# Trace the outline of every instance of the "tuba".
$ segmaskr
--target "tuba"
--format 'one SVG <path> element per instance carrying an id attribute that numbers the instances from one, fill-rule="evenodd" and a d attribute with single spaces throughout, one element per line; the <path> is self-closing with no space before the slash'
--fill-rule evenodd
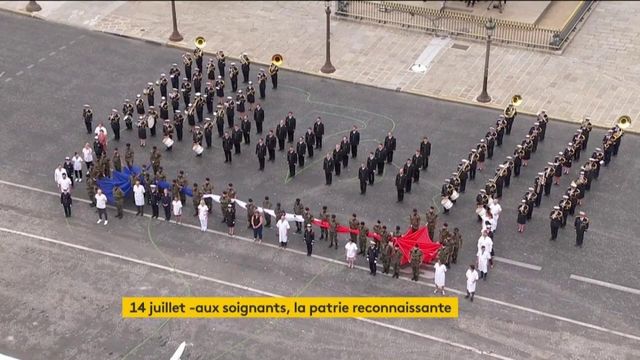
<path id="1" fill-rule="evenodd" d="M 516 107 L 522 104 L 523 99 L 521 95 L 514 95 L 511 99 L 511 100 L 510 104 L 506 107 L 503 113 L 506 119 L 507 118 L 511 118 L 515 116 L 516 112 Z"/>
<path id="2" fill-rule="evenodd" d="M 284 61 L 283 56 L 280 54 L 274 54 L 271 59 L 271 63 L 277 66 L 277 67 L 281 67 Z"/>
<path id="3" fill-rule="evenodd" d="M 614 126 L 616 126 L 623 130 L 626 129 L 632 125 L 632 121 L 629 115 L 622 115 L 614 122 Z"/>

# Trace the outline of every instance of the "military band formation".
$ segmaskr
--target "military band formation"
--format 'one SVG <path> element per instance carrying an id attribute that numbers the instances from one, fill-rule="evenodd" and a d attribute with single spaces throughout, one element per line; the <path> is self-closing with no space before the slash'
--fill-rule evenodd
<path id="1" fill-rule="evenodd" d="M 146 147 L 147 133 L 154 138 L 158 124 L 162 123 L 162 142 L 166 151 L 171 151 L 175 143 L 183 140 L 185 116 L 192 139 L 192 151 L 199 157 L 213 145 L 213 131 L 220 137 L 226 163 L 231 164 L 233 156 L 242 154 L 242 144 L 250 146 L 252 125 L 248 113 L 252 113 L 256 134 L 262 136 L 265 113 L 261 103 L 266 99 L 267 72 L 271 79 L 272 89 L 277 89 L 279 68 L 283 57 L 276 54 L 267 71 L 260 69 L 257 75 L 258 95 L 250 76 L 251 61 L 245 52 L 240 57 L 240 69 L 232 61 L 227 71 L 225 53 L 219 50 L 203 68 L 203 50 L 198 46 L 192 53 L 183 53 L 184 78 L 177 64 L 172 64 L 168 77 L 163 73 L 155 83 L 150 82 L 133 102 L 126 98 L 120 112 L 114 108 L 108 118 L 114 141 L 120 141 L 120 121 L 124 121 L 127 130 L 133 131 L 135 115 L 139 147 Z M 467 273 L 469 294 L 472 301 L 476 279 L 486 279 L 487 264 L 493 267 L 493 240 L 501 209 L 499 201 L 512 176 L 517 177 L 544 140 L 548 122 L 546 111 L 542 110 L 522 142 L 498 167 L 476 198 L 476 213 L 482 224 L 476 261 Z M 110 158 L 107 152 L 107 130 L 101 122 L 93 129 L 93 111 L 89 105 L 84 105 L 83 117 L 87 132 L 95 137 L 93 146 L 87 143 L 81 153 L 67 159 L 55 170 L 55 181 L 60 190 L 65 216 L 71 216 L 71 191 L 75 183 L 83 180 L 82 162 L 87 168 L 86 184 L 89 199 L 99 212 L 99 221 L 107 225 L 106 196 L 97 185 L 97 180 L 111 176 L 111 169 L 120 172 L 124 166 L 134 167 L 134 150 L 128 142 L 122 155 L 116 146 Z M 148 163 L 139 175 L 132 175 L 131 184 L 138 215 L 143 215 L 145 203 L 152 206 L 152 217 L 158 218 L 161 206 L 168 222 L 173 214 L 179 224 L 186 201 L 186 188 L 191 189 L 194 216 L 201 219 L 201 230 L 205 231 L 207 219 L 213 208 L 214 187 L 208 177 L 200 186 L 195 182 L 190 188 L 184 171 L 180 170 L 168 188 L 160 189 L 159 183 L 168 181 L 161 164 L 162 152 L 153 145 Z M 300 136 L 296 136 L 297 119 L 292 111 L 264 136 L 258 139 L 255 149 L 260 171 L 264 170 L 266 161 L 275 162 L 275 151 L 286 152 L 289 178 L 296 177 L 296 168 L 305 168 L 305 157 L 313 158 L 315 152 L 322 152 L 325 126 L 320 117 Z M 444 182 L 440 196 L 444 214 L 448 214 L 461 194 L 465 193 L 467 180 L 475 181 L 477 171 L 484 172 L 486 159 L 493 159 L 495 146 L 502 147 L 504 135 L 510 135 L 522 98 L 516 95 L 496 122 Z M 630 119 L 617 122 L 604 138 L 602 148 L 597 148 L 581 168 L 580 174 L 550 213 L 551 240 L 556 240 L 559 228 L 566 226 L 568 214 L 574 215 L 593 179 L 597 179 L 602 165 L 607 166 L 612 157 L 617 155 L 623 133 Z M 560 176 L 569 174 L 572 165 L 586 149 L 592 125 L 587 117 L 565 149 L 536 176 L 517 209 L 518 232 L 523 233 L 535 207 L 540 207 L 542 195 L 549 196 L 553 184 L 559 185 Z M 350 229 L 359 231 L 359 235 L 351 233 L 346 248 L 348 267 L 353 267 L 354 251 L 367 258 L 372 275 L 376 275 L 376 263 L 379 258 L 386 274 L 393 268 L 393 277 L 398 278 L 402 254 L 395 240 L 402 235 L 399 225 L 392 232 L 378 220 L 371 230 L 380 240 L 371 242 L 367 237 L 369 227 L 354 214 L 348 223 Z M 424 217 L 430 239 L 441 244 L 436 263 L 436 291 L 444 291 L 444 272 L 457 261 L 463 238 L 457 227 L 450 233 L 448 223 L 444 222 L 436 237 L 438 210 L 431 206 Z M 338 219 L 324 205 L 317 219 L 297 198 L 292 214 L 303 216 L 304 222 L 296 222 L 296 233 L 301 234 L 307 246 L 307 254 L 311 255 L 315 237 L 311 224 L 316 220 L 327 223 L 329 227 L 321 227 L 319 239 L 329 243 L 329 248 L 338 248 Z M 327 187 L 348 167 L 349 159 L 357 161 L 361 132 L 354 126 L 326 155 L 322 166 Z M 367 187 L 374 185 L 376 176 L 382 176 L 386 166 L 393 163 L 397 140 L 390 131 L 375 150 L 368 153 L 358 170 L 360 193 L 366 194 Z M 395 179 L 398 202 L 402 202 L 405 194 L 411 193 L 413 183 L 419 182 L 420 173 L 428 169 L 432 146 L 426 135 L 399 169 Z M 260 208 L 250 198 L 246 206 L 248 228 L 254 230 L 254 240 L 262 242 L 262 227 L 271 228 L 272 216 L 262 210 L 273 208 L 268 196 Z M 236 191 L 230 183 L 219 199 L 222 221 L 233 235 L 236 222 Z M 589 227 L 589 220 L 581 210 L 575 218 L 576 246 L 582 246 L 584 234 Z M 414 280 L 418 281 L 424 253 L 416 246 L 409 255 Z M 122 218 L 126 193 L 116 186 L 113 191 L 117 217 Z M 423 224 L 416 208 L 409 217 L 409 232 L 417 231 Z M 278 202 L 274 211 L 276 221 L 283 220 L 286 213 Z M 155 107 L 155 87 L 160 91 L 159 112 Z M 239 89 L 238 78 L 241 72 L 245 89 Z M 230 95 L 226 82 L 227 73 L 231 87 Z M 169 119 L 169 103 L 174 119 Z"/>

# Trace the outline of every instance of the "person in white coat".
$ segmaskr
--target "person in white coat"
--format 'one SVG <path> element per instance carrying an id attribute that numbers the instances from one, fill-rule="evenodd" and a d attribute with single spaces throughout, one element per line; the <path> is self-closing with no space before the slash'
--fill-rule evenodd
<path id="1" fill-rule="evenodd" d="M 434 289 L 434 294 L 441 290 L 441 295 L 445 295 L 444 286 L 445 288 L 445 280 L 447 268 L 445 264 L 441 264 L 439 260 L 437 260 L 434 266 L 435 272 L 434 282 L 436 287 L 435 291 Z"/>
<path id="2" fill-rule="evenodd" d="M 179 196 L 176 196 L 172 202 L 172 210 L 174 215 L 176 219 L 176 224 L 181 224 L 182 214 L 182 208 L 183 206 Z"/>
<path id="3" fill-rule="evenodd" d="M 285 215 L 282 215 L 281 217 L 276 224 L 277 229 L 278 227 L 279 243 L 281 248 L 284 249 L 287 247 L 288 237 L 288 231 L 290 228 L 289 222 L 285 219 Z"/>
<path id="4" fill-rule="evenodd" d="M 480 273 L 479 277 L 485 280 L 487 279 L 488 271 L 489 260 L 491 257 L 485 246 L 482 246 L 480 252 L 477 257 L 477 268 Z"/>
<path id="5" fill-rule="evenodd" d="M 139 215 L 143 216 L 143 212 L 145 201 L 145 196 L 144 198 L 145 191 L 144 186 L 141 185 L 139 180 L 136 180 L 134 187 L 133 185 L 134 200 L 137 210 L 136 216 Z"/>
<path id="6" fill-rule="evenodd" d="M 354 262 L 358 251 L 358 247 L 356 243 L 352 237 L 350 240 L 345 246 L 347 264 L 348 268 L 354 268 Z"/>
<path id="7" fill-rule="evenodd" d="M 209 209 L 204 200 L 202 198 L 198 207 L 198 215 L 200 222 L 201 227 L 200 228 L 203 233 L 207 230 L 208 222 L 208 211 Z"/>
<path id="8" fill-rule="evenodd" d="M 475 292 L 476 290 L 476 284 L 479 278 L 477 271 L 475 269 L 475 265 L 471 264 L 468 269 L 466 273 L 467 287 L 467 294 L 464 298 L 470 298 L 470 301 L 473 301 Z"/>
<path id="9" fill-rule="evenodd" d="M 497 224 L 500 215 L 502 211 L 502 208 L 500 204 L 498 199 L 493 199 L 493 200 L 489 202 L 489 207 L 493 216 Z"/>
<path id="10" fill-rule="evenodd" d="M 66 171 L 62 165 L 63 164 L 58 164 L 57 168 L 54 171 L 54 181 L 57 187 L 60 188 L 60 182 L 62 179 L 62 174 L 66 174 Z"/>
<path id="11" fill-rule="evenodd" d="M 82 150 L 83 155 L 83 159 L 86 165 L 87 169 L 87 176 L 89 176 L 92 168 L 94 159 L 93 154 L 94 154 L 93 149 L 89 143 L 86 143 L 84 148 Z"/>
<path id="12" fill-rule="evenodd" d="M 73 164 L 74 174 L 74 178 L 76 182 L 81 182 L 82 180 L 83 171 L 82 168 L 83 160 L 76 151 L 75 153 L 71 160 Z"/>

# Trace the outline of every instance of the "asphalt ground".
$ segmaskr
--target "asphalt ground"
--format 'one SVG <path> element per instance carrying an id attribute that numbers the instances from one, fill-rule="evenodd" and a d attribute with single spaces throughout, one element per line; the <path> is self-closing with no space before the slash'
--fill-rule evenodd
<path id="1" fill-rule="evenodd" d="M 0 352 L 23 358 L 166 358 L 181 341 L 188 341 L 191 358 L 270 358 L 283 357 L 380 358 L 385 355 L 471 357 L 479 354 L 454 346 L 354 320 L 289 321 L 235 320 L 171 320 L 158 330 L 163 321 L 120 319 L 120 297 L 134 295 L 249 295 L 253 294 L 62 247 L 43 244 L 40 240 L 6 231 L 22 231 L 182 269 L 282 295 L 334 296 L 387 295 L 430 295 L 432 287 L 386 277 L 371 278 L 364 270 L 349 271 L 332 259 L 343 260 L 343 250 L 328 250 L 324 242 L 317 243 L 312 260 L 303 257 L 301 236 L 291 235 L 289 252 L 171 224 L 127 215 L 121 221 L 112 217 L 108 227 L 95 226 L 95 213 L 81 200 L 74 203 L 74 217 L 65 222 L 57 197 L 37 190 L 54 191 L 53 167 L 89 141 L 81 117 L 82 104 L 90 103 L 100 121 L 126 97 L 131 99 L 180 57 L 180 51 L 141 42 L 89 32 L 3 13 L 0 30 L 13 36 L 0 37 L 4 124 L 0 133 L 2 235 L 2 281 L 7 300 L 3 301 Z M 639 247 L 633 236 L 640 228 L 634 216 L 638 211 L 636 175 L 640 166 L 635 156 L 640 147 L 637 137 L 626 135 L 619 154 L 593 185 L 582 207 L 593 221 L 583 249 L 573 247 L 574 231 L 565 228 L 556 243 L 549 243 L 548 214 L 577 172 L 576 166 L 541 204 L 524 234 L 515 233 L 515 207 L 538 171 L 569 141 L 576 125 L 551 121 L 545 141 L 502 197 L 503 212 L 495 242 L 497 256 L 541 267 L 539 271 L 499 262 L 478 289 L 478 295 L 487 297 L 470 304 L 461 299 L 460 320 L 395 320 L 387 323 L 511 358 L 577 357 L 582 358 L 632 358 L 640 355 L 637 295 L 568 279 L 573 274 L 640 289 L 637 277 Z M 371 226 L 378 218 L 393 229 L 396 224 L 406 228 L 412 207 L 422 212 L 438 201 L 440 184 L 495 121 L 494 111 L 282 71 L 277 91 L 268 88 L 264 104 L 267 130 L 290 111 L 297 115 L 299 134 L 321 115 L 327 129 L 323 147 L 327 152 L 355 123 L 361 130 L 360 160 L 391 130 L 399 141 L 394 161 L 398 166 L 411 155 L 423 135 L 428 135 L 434 146 L 429 168 L 402 204 L 395 203 L 395 168 L 389 165 L 364 197 L 358 193 L 357 163 L 352 161 L 330 188 L 325 186 L 319 155 L 290 181 L 284 154 L 279 153 L 274 164 L 268 163 L 265 173 L 258 172 L 252 145 L 225 165 L 218 138 L 202 158 L 195 158 L 188 142 L 176 144 L 172 153 L 163 153 L 162 165 L 169 176 L 184 168 L 191 183 L 211 177 L 217 194 L 229 181 L 235 184 L 240 199 L 254 198 L 259 204 L 266 194 L 290 211 L 297 196 L 316 214 L 323 204 L 344 223 L 353 211 Z M 512 133 L 459 200 L 450 214 L 439 219 L 460 228 L 465 240 L 459 263 L 448 272 L 447 286 L 463 291 L 465 264 L 473 261 L 479 228 L 474 214 L 474 196 L 535 121 L 519 115 Z M 150 138 L 146 149 L 137 148 L 137 134 L 124 131 L 119 146 L 130 141 L 136 152 L 136 163 L 147 163 L 151 144 L 163 147 L 159 138 Z M 249 237 L 243 212 L 238 211 L 238 235 Z M 605 131 L 597 129 L 591 135 L 588 154 L 596 147 Z M 216 207 L 209 229 L 225 232 Z M 86 200 L 85 185 L 80 183 L 73 195 Z M 265 243 L 276 244 L 275 232 L 266 231 Z M 577 323 L 581 322 L 619 332 L 615 333 Z M 187 223 L 196 224 L 196 219 L 185 215 Z M 192 212 L 189 200 L 185 214 Z"/>

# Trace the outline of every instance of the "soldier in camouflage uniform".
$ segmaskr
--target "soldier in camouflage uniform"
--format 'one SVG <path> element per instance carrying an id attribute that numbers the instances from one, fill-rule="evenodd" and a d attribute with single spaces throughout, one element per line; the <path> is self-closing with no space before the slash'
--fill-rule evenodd
<path id="1" fill-rule="evenodd" d="M 429 236 L 432 241 L 434 240 L 435 230 L 437 226 L 437 220 L 438 216 L 435 211 L 435 208 L 432 206 L 426 214 L 426 219 Z"/>
<path id="2" fill-rule="evenodd" d="M 89 199 L 91 202 L 90 207 L 94 207 L 96 206 L 96 202 L 95 198 L 96 192 L 95 188 L 96 186 L 94 178 L 90 175 L 86 180 L 86 186 L 87 192 Z"/>
<path id="3" fill-rule="evenodd" d="M 365 226 L 365 222 L 360 222 L 358 240 L 358 246 L 360 250 L 360 254 L 364 255 L 366 256 L 369 244 L 368 239 L 367 241 L 367 236 L 369 229 Z"/>
<path id="4" fill-rule="evenodd" d="M 419 279 L 420 271 L 420 267 L 422 263 L 423 259 L 423 253 L 419 247 L 417 243 L 411 251 L 410 256 L 410 262 L 412 269 L 413 276 L 412 279 L 414 281 L 418 281 Z"/>
<path id="5" fill-rule="evenodd" d="M 202 191 L 203 195 L 212 195 L 214 189 L 212 184 L 211 183 L 209 178 L 206 178 L 204 183 L 202 187 Z M 211 198 L 205 198 L 205 204 L 207 205 L 208 209 L 208 213 L 211 214 L 212 212 L 213 199 Z M 160 167 L 160 172 L 162 172 L 162 167 Z"/>
<path id="6" fill-rule="evenodd" d="M 130 142 L 126 144 L 125 157 L 125 162 L 127 167 L 130 168 L 133 166 L 134 160 L 134 152 L 131 148 Z"/>
<path id="7" fill-rule="evenodd" d="M 117 147 L 116 149 L 115 147 L 114 152 L 112 159 L 113 166 L 115 171 L 120 172 L 122 171 L 122 165 L 121 158 Z"/>
<path id="8" fill-rule="evenodd" d="M 381 247 L 384 248 L 389 242 L 390 244 L 391 235 L 392 234 L 388 232 L 386 225 L 383 225 L 381 231 L 380 236 L 381 234 L 381 239 L 380 244 L 381 242 Z"/>
<path id="9" fill-rule="evenodd" d="M 381 248 L 381 253 L 380 255 L 381 261 L 383 265 L 383 273 L 388 275 L 391 264 L 391 262 L 394 250 L 393 246 L 391 243 L 387 243 L 386 245 Z"/>
<path id="10" fill-rule="evenodd" d="M 299 198 L 297 199 L 296 199 L 293 207 L 293 211 L 295 215 L 302 215 L 304 211 L 304 207 Z M 302 232 L 302 222 L 295 221 L 296 225 L 296 233 L 298 233 L 298 234 Z"/>
<path id="11" fill-rule="evenodd" d="M 332 214 L 329 222 L 328 237 L 329 235 L 330 244 L 329 248 L 331 248 L 335 242 L 335 247 L 336 251 L 338 248 L 337 229 L 338 223 L 336 219 L 336 215 Z"/>
<path id="12" fill-rule="evenodd" d="M 161 166 L 160 166 L 157 173 L 155 174 L 154 178 L 156 182 L 162 181 L 166 181 L 166 176 L 163 171 L 163 167 Z"/>
<path id="13" fill-rule="evenodd" d="M 452 254 L 451 259 L 452 263 L 456 264 L 457 263 L 457 259 L 458 253 L 462 246 L 463 240 L 458 228 L 456 227 L 453 232 L 451 239 L 452 245 Z"/>
<path id="14" fill-rule="evenodd" d="M 220 199 L 220 204 L 222 216 L 222 223 L 226 223 L 227 218 L 228 204 L 229 206 L 231 200 L 228 196 L 228 195 L 227 191 L 223 191 L 222 195 Z"/>
<path id="15" fill-rule="evenodd" d="M 448 229 L 448 224 L 446 223 L 444 223 L 442 229 L 440 230 L 439 237 L 439 241 L 437 242 L 443 243 L 445 240 L 446 239 L 451 236 L 451 235 Z"/>
<path id="16" fill-rule="evenodd" d="M 303 216 L 304 220 L 304 229 L 307 229 L 308 225 L 312 225 L 313 223 L 314 218 L 310 211 L 309 207 L 305 208 L 305 211 L 302 216 Z"/>
<path id="17" fill-rule="evenodd" d="M 373 226 L 372 231 L 372 232 L 376 234 L 381 235 L 382 229 L 382 225 L 380 220 L 377 220 L 377 223 Z M 382 247 L 381 248 L 382 250 Z"/>
<path id="18" fill-rule="evenodd" d="M 124 193 L 120 188 L 121 187 L 116 186 L 113 191 L 113 194 L 115 202 L 117 212 L 116 217 L 122 219 L 123 217 L 123 207 L 125 194 Z"/>
<path id="19" fill-rule="evenodd" d="M 150 161 L 155 175 L 158 171 L 160 166 L 161 154 L 158 150 L 156 146 L 153 146 L 152 151 L 150 157 Z"/>
<path id="20" fill-rule="evenodd" d="M 453 248 L 450 237 L 446 237 L 444 241 L 445 242 L 441 242 L 441 246 L 438 253 L 438 258 L 440 263 L 446 266 L 449 268 L 452 251 Z"/>
<path id="21" fill-rule="evenodd" d="M 323 206 L 322 208 L 322 212 L 320 213 L 318 218 L 322 221 L 328 223 L 330 219 L 327 210 L 327 206 Z M 321 233 L 320 240 L 325 239 L 323 240 L 328 241 L 328 229 L 326 228 L 322 228 L 321 226 Z"/>
<path id="22" fill-rule="evenodd" d="M 410 227 L 412 231 L 413 232 L 415 232 L 419 230 L 421 218 L 418 214 L 417 209 L 413 209 L 413 212 L 409 219 L 410 223 Z"/>
<path id="23" fill-rule="evenodd" d="M 360 229 L 359 228 L 360 225 L 355 213 L 353 215 L 352 213 L 352 218 L 349 222 L 349 226 L 350 230 Z M 358 237 L 355 233 L 350 233 L 350 237 L 352 242 L 357 243 L 357 239 Z M 358 250 L 360 250 L 359 254 L 363 254 L 364 250 L 361 248 Z"/>
<path id="24" fill-rule="evenodd" d="M 393 251 L 391 257 L 391 265 L 393 268 L 393 278 L 399 278 L 401 260 L 403 255 L 398 245 L 396 244 L 393 249 Z"/>

